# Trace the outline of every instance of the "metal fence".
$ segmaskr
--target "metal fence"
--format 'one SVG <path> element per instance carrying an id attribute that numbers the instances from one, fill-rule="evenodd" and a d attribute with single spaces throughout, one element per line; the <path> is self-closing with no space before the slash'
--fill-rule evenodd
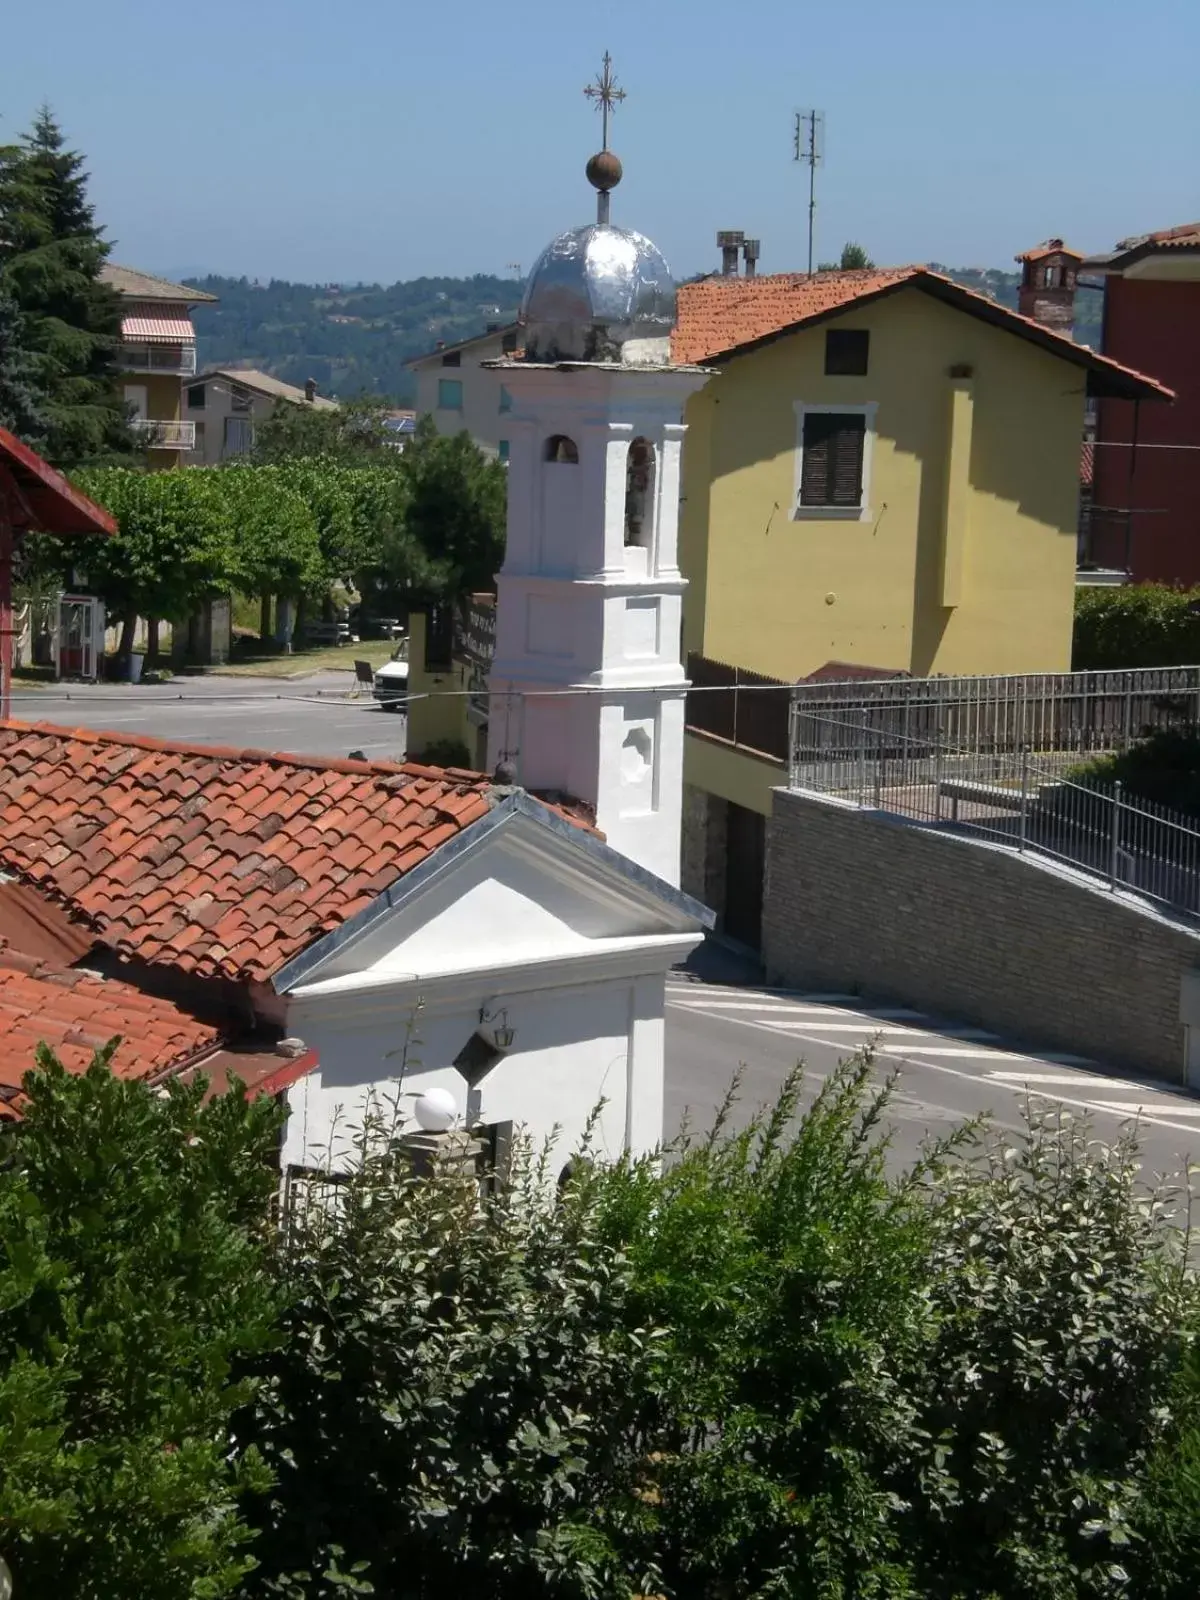
<path id="1" fill-rule="evenodd" d="M 689 728 L 786 762 L 789 751 L 789 705 L 793 689 L 778 680 L 693 653 L 687 657 L 687 675 L 693 691 L 687 694 L 686 723 Z"/>
<path id="2" fill-rule="evenodd" d="M 1200 722 L 1200 666 L 1100 672 L 908 679 L 798 684 L 793 691 L 793 703 L 803 712 L 834 718 L 849 714 L 866 727 L 905 741 L 931 740 L 965 751 L 1030 751 L 1044 756 L 1120 750 L 1149 729 Z"/>
<path id="3" fill-rule="evenodd" d="M 954 747 L 939 739 L 906 737 L 889 727 L 875 727 L 857 706 L 837 715 L 814 711 L 799 699 L 792 708 L 790 785 L 946 828 L 982 836 L 1021 852 L 1033 852 L 1073 866 L 1115 890 L 1123 888 L 1200 918 L 1200 830 L 1188 816 L 1125 795 L 1120 784 L 1106 786 L 1068 775 L 1071 755 L 1057 751 L 1050 760 L 1024 749 Z"/>

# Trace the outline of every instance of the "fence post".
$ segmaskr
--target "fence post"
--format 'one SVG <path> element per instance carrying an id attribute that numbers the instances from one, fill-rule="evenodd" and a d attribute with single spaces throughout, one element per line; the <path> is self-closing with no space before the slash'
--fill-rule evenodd
<path id="1" fill-rule="evenodd" d="M 1115 890 L 1118 878 L 1118 865 L 1120 842 L 1120 813 L 1123 784 L 1118 779 L 1114 785 L 1114 794 L 1112 804 L 1109 875 L 1110 888 Z"/>
<path id="2" fill-rule="evenodd" d="M 1019 851 L 1023 853 L 1026 847 L 1027 829 L 1028 794 L 1027 782 L 1028 770 L 1028 751 L 1026 746 L 1022 744 L 1021 753 L 1021 795 L 1019 819 Z"/>

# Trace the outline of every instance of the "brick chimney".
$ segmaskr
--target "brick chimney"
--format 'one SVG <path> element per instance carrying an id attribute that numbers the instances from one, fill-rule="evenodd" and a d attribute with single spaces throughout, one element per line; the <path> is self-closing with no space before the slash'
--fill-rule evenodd
<path id="1" fill-rule="evenodd" d="M 1015 257 L 1022 267 L 1022 279 L 1018 293 L 1018 309 L 1022 315 L 1068 337 L 1072 337 L 1077 272 L 1083 258 L 1081 254 L 1067 248 L 1061 238 L 1053 238 Z"/>

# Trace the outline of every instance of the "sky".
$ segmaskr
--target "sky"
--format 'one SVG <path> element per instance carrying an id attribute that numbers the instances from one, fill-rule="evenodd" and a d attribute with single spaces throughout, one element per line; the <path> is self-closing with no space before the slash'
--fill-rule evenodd
<path id="1" fill-rule="evenodd" d="M 848 238 L 862 242 L 877 262 L 1009 267 L 1014 253 L 1054 234 L 1090 252 L 1131 234 L 1200 219 L 1200 5 L 1194 0 L 1006 0 L 986 6 L 958 0 L 739 0 L 616 0 L 578 8 L 564 0 L 406 4 L 396 0 L 250 0 L 207 7 L 162 5 L 160 0 L 10 0 L 0 8 L 0 143 L 18 135 L 46 100 L 89 165 L 92 198 L 120 262 L 171 275 L 206 271 L 308 282 L 388 282 L 428 274 L 527 271 L 550 237 L 595 215 L 582 167 L 601 139 L 599 118 L 581 93 L 608 48 L 627 98 L 616 114 L 611 141 L 627 174 L 613 197 L 613 221 L 650 234 L 680 277 L 717 267 L 716 230 L 736 227 L 762 239 L 761 271 L 803 270 L 806 259 L 807 172 L 792 161 L 793 113 L 814 104 L 826 114 L 826 161 L 817 174 L 817 258 L 835 256 Z"/>

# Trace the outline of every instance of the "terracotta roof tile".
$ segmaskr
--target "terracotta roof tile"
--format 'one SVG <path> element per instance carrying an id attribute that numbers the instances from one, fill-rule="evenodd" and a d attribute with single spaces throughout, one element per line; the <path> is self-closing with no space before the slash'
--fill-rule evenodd
<path id="1" fill-rule="evenodd" d="M 37 1044 L 46 1043 L 70 1071 L 81 1072 L 89 1065 L 94 1051 L 120 1035 L 113 1068 L 124 1078 L 154 1078 L 193 1061 L 222 1042 L 222 1030 L 214 1021 L 199 1018 L 171 1001 L 147 994 L 121 979 L 106 979 L 28 957 L 0 940 L 0 1116 L 19 1115 L 21 1079 L 33 1064 Z"/>
<path id="2" fill-rule="evenodd" d="M 679 364 L 702 364 L 726 356 L 864 301 L 911 285 L 972 314 L 977 315 L 1085 367 L 1114 393 L 1172 399 L 1174 394 L 1155 379 L 1075 343 L 1072 339 L 920 265 L 893 268 L 826 272 L 813 275 L 779 274 L 747 278 L 716 276 L 680 286 L 677 301 L 677 324 L 672 334 L 672 358 Z"/>
<path id="3" fill-rule="evenodd" d="M 0 866 L 30 883 L 118 953 L 205 976 L 264 980 L 442 845 L 487 814 L 491 785 L 481 774 L 409 764 L 289 756 L 168 743 L 146 737 L 0 722 Z M 591 817 L 554 806 L 584 827 Z"/>

